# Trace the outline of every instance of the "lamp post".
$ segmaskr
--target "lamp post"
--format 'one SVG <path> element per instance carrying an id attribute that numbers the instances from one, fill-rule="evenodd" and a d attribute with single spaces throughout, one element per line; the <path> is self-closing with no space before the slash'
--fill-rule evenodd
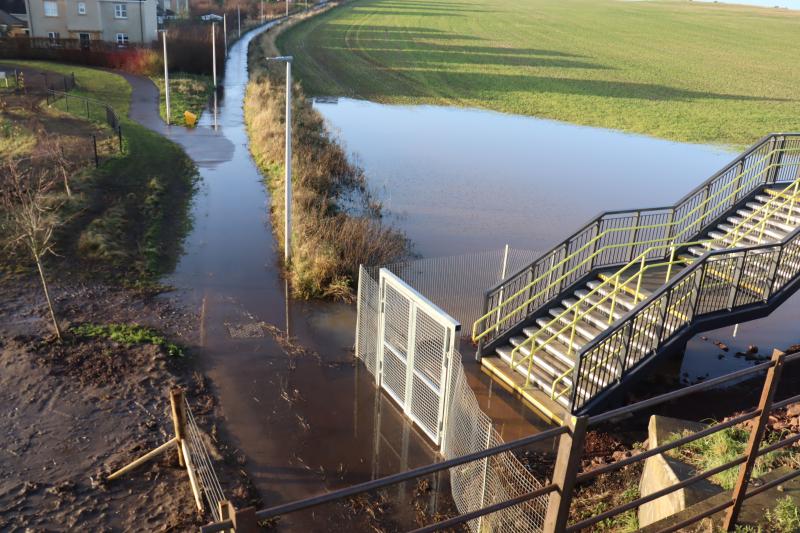
<path id="1" fill-rule="evenodd" d="M 169 74 L 168 68 L 167 45 L 167 30 L 158 30 L 162 33 L 163 49 L 163 53 L 165 94 L 166 120 L 168 126 L 170 123 L 170 97 Z"/>
<path id="2" fill-rule="evenodd" d="M 238 38 L 241 38 L 241 22 L 240 5 L 237 4 L 237 20 L 238 34 Z"/>
<path id="3" fill-rule="evenodd" d="M 288 17 L 289 15 L 289 0 L 286 0 L 286 4 L 285 9 L 286 7 L 286 12 L 285 16 Z"/>
<path id="4" fill-rule="evenodd" d="M 226 13 L 223 13 L 223 21 L 224 45 L 225 57 L 227 58 L 228 54 L 227 49 L 227 34 Z"/>
<path id="5" fill-rule="evenodd" d="M 292 56 L 277 56 L 279 57 L 267 58 L 268 61 L 277 61 L 286 63 L 286 100 L 285 121 L 286 125 L 285 136 L 285 209 L 284 224 L 285 228 L 284 243 L 284 263 L 288 268 L 291 258 L 291 217 L 292 195 L 292 170 L 291 165 L 292 161 L 291 142 L 291 113 L 292 85 L 291 70 Z"/>
<path id="6" fill-rule="evenodd" d="M 213 85 L 215 92 L 217 88 L 217 81 L 216 58 L 216 23 L 212 21 L 212 63 L 213 81 Z"/>

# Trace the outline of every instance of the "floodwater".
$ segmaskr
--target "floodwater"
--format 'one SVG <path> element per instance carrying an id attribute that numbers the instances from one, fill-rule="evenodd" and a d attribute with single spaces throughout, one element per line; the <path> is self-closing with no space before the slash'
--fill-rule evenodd
<path id="1" fill-rule="evenodd" d="M 354 364 L 352 352 L 355 324 L 354 306 L 328 302 L 297 302 L 286 299 L 287 287 L 280 274 L 279 258 L 268 215 L 268 196 L 248 149 L 242 106 L 247 76 L 247 45 L 261 30 L 254 30 L 230 48 L 221 95 L 215 114 L 213 105 L 203 114 L 196 130 L 163 126 L 157 114 L 157 90 L 147 79 L 127 76 L 134 88 L 130 117 L 180 143 L 198 165 L 201 180 L 191 208 L 192 226 L 174 273 L 162 280 L 178 289 L 178 294 L 200 314 L 199 341 L 201 347 L 198 356 L 217 393 L 223 413 L 227 441 L 247 460 L 246 468 L 267 505 L 275 505 L 434 462 L 439 458 L 424 436 L 413 427 L 386 395 L 375 394 L 374 380 L 363 367 Z M 495 391 L 487 377 L 472 377 L 484 405 L 497 415 L 506 434 L 528 434 L 545 425 L 503 391 Z M 280 522 L 293 529 L 340 530 L 339 512 L 329 506 L 314 513 L 297 513 Z M 410 526 L 412 507 L 404 502 L 414 487 L 407 486 L 393 491 L 395 518 Z M 431 492 L 430 507 L 441 505 Z M 446 494 L 446 476 L 441 476 L 442 492 Z"/>
<path id="2" fill-rule="evenodd" d="M 325 99 L 314 103 L 331 129 L 366 171 L 370 182 L 396 225 L 406 232 L 422 256 L 452 255 L 500 248 L 507 243 L 516 248 L 544 251 L 557 244 L 601 211 L 672 204 L 736 155 L 724 148 L 673 142 L 599 128 L 583 127 L 555 121 L 481 110 L 433 106 L 395 106 L 345 98 Z"/>
<path id="3" fill-rule="evenodd" d="M 671 142 L 639 135 L 489 111 L 431 106 L 395 106 L 345 98 L 320 98 L 315 103 L 329 127 L 366 170 L 372 187 L 383 201 L 391 222 L 407 233 L 422 256 L 452 255 L 500 248 L 503 244 L 543 251 L 562 241 L 600 211 L 672 204 L 739 154 L 721 147 Z M 685 383 L 720 375 L 754 364 L 753 359 L 735 355 L 754 344 L 767 357 L 774 348 L 783 349 L 800 341 L 800 296 L 793 297 L 767 318 L 742 324 L 735 333 L 733 326 L 699 335 L 688 343 L 685 357 L 675 371 Z M 726 343 L 729 352 L 721 351 L 713 341 Z"/>

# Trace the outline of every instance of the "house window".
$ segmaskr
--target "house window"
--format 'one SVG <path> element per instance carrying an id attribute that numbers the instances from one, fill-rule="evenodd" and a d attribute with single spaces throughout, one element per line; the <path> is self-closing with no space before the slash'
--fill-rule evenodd
<path id="1" fill-rule="evenodd" d="M 85 49 L 89 48 L 90 44 L 90 34 L 88 33 L 79 33 L 79 40 L 81 47 L 81 48 Z"/>
<path id="2" fill-rule="evenodd" d="M 50 42 L 55 44 L 59 39 L 60 35 L 59 32 L 48 32 L 48 37 L 50 41 Z"/>
<path id="3" fill-rule="evenodd" d="M 115 18 L 120 19 L 124 19 L 128 18 L 127 11 L 127 4 L 114 4 L 114 8 Z"/>
<path id="4" fill-rule="evenodd" d="M 120 46 L 127 46 L 128 42 L 128 34 L 124 33 L 117 33 L 116 36 L 116 41 L 119 47 Z"/>
<path id="5" fill-rule="evenodd" d="M 77 11 L 79 15 L 85 15 L 86 13 L 86 3 L 84 2 L 78 2 L 77 5 Z"/>
<path id="6" fill-rule="evenodd" d="M 171 10 L 171 0 L 164 0 L 164 9 L 167 10 Z"/>
<path id="7" fill-rule="evenodd" d="M 58 17 L 58 7 L 57 2 L 47 0 L 43 2 L 44 8 L 44 15 L 48 17 Z"/>

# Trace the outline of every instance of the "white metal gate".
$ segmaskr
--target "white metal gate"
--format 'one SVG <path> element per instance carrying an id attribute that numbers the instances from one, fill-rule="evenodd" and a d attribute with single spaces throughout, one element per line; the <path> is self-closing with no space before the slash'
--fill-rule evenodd
<path id="1" fill-rule="evenodd" d="M 403 409 L 407 414 L 438 447 L 443 441 L 447 403 L 446 385 L 453 367 L 452 363 L 460 324 L 455 320 L 387 269 L 381 268 L 379 275 L 380 313 L 377 353 L 376 380 Z"/>

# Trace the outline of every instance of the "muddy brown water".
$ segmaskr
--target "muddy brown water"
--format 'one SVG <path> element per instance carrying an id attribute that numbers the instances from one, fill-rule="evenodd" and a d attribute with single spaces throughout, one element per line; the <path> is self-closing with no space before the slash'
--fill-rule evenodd
<path id="1" fill-rule="evenodd" d="M 183 145 L 199 167 L 201 181 L 192 208 L 193 226 L 175 271 L 163 281 L 178 288 L 180 296 L 201 314 L 200 362 L 216 387 L 225 420 L 226 437 L 247 459 L 246 467 L 267 505 L 278 504 L 436 461 L 437 453 L 385 395 L 376 394 L 372 377 L 353 361 L 354 307 L 340 303 L 290 301 L 279 268 L 279 258 L 268 215 L 268 198 L 259 173 L 248 151 L 242 106 L 247 76 L 247 45 L 263 28 L 251 31 L 230 48 L 218 109 L 204 113 L 196 130 L 163 126 L 156 113 L 157 91 L 148 80 L 128 76 L 135 89 L 130 116 Z M 493 193 L 477 188 L 452 203 L 448 183 L 456 186 L 463 167 L 455 164 L 447 182 L 426 190 L 427 198 L 449 207 L 447 215 L 453 217 L 434 227 L 423 213 L 403 213 L 397 218 L 424 252 L 442 254 L 495 248 L 512 239 L 485 217 L 478 226 L 471 220 L 480 201 Z M 479 371 L 467 350 L 464 365 L 482 408 L 488 412 L 506 441 L 538 431 L 547 426 Z M 544 215 L 560 209 L 558 221 L 533 240 L 519 245 L 539 248 L 598 211 L 609 208 L 599 197 L 585 199 L 577 209 L 567 209 L 551 204 L 545 209 L 533 209 L 524 192 L 506 195 L 517 203 L 506 208 L 527 230 L 542 227 Z M 711 147 L 708 165 L 694 168 L 690 182 L 679 169 L 638 190 L 640 195 L 656 186 L 663 195 L 651 201 L 671 202 L 732 157 L 723 150 Z M 329 507 L 290 516 L 281 523 L 290 528 L 338 529 L 337 512 Z M 590 171 L 582 183 L 589 185 L 609 175 L 617 176 L 621 157 L 607 156 L 599 165 L 581 167 Z M 394 518 L 409 526 L 412 520 L 408 489 L 393 492 Z M 510 190 L 525 170 L 540 169 L 541 163 L 507 169 L 490 183 L 503 183 Z M 430 174 L 412 175 L 416 167 L 410 166 L 406 194 L 419 192 Z M 491 133 L 509 144 L 525 149 L 518 140 L 519 130 L 494 129 Z M 440 231 L 434 239 L 417 239 L 412 228 L 423 223 Z M 647 161 L 662 170 L 674 165 L 676 150 Z M 269 331 L 292 335 L 303 349 L 286 349 Z M 462 164 L 463 147 L 439 154 L 442 161 Z M 564 131 L 563 161 L 579 145 Z M 623 190 L 624 208 L 639 205 L 642 199 Z M 635 154 L 657 140 L 635 138 Z M 482 227 L 481 231 L 465 232 L 459 223 Z M 398 142 L 382 147 L 383 153 L 397 151 Z M 461 125 L 451 120 L 442 124 L 463 132 Z M 394 130 L 397 123 L 383 122 L 385 130 Z M 590 136 L 585 147 L 592 147 L 598 138 Z M 381 174 L 374 174 L 374 184 L 380 187 Z M 550 130 L 539 133 L 542 138 L 552 137 Z M 626 179 L 637 181 L 642 177 L 630 174 Z M 614 135 L 603 140 L 608 147 Z M 683 182 L 670 179 L 679 174 Z"/>

